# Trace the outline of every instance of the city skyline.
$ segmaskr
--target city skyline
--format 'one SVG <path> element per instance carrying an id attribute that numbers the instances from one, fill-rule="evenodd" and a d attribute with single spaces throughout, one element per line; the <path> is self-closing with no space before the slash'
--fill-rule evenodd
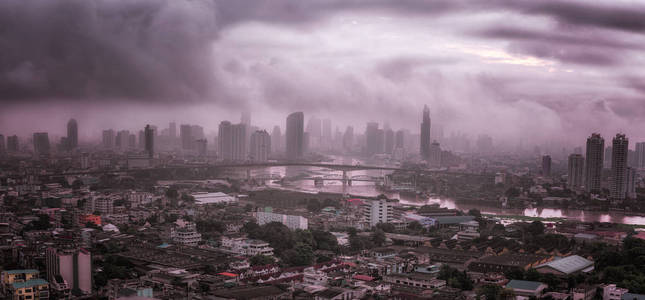
<path id="1" fill-rule="evenodd" d="M 73 118 L 86 125 L 79 134 L 82 138 L 109 127 L 140 128 L 146 123 L 163 124 L 169 120 L 198 124 L 215 131 L 219 122 L 246 110 L 252 114 L 254 123 L 270 131 L 286 114 L 296 111 L 329 119 L 342 130 L 351 125 L 358 131 L 368 122 L 390 123 L 393 128 L 418 129 L 418 107 L 428 103 L 434 115 L 432 121 L 442 125 L 446 133 L 463 132 L 472 138 L 485 133 L 510 149 L 527 132 L 533 132 L 532 141 L 569 146 L 584 144 L 584 137 L 593 131 L 609 137 L 620 131 L 637 140 L 645 140 L 641 127 L 645 122 L 642 104 L 643 90 L 638 71 L 643 63 L 637 55 L 644 42 L 639 33 L 642 23 L 642 6 L 622 1 L 589 3 L 580 1 L 544 3 L 499 1 L 473 5 L 450 1 L 408 1 L 399 5 L 381 1 L 369 2 L 313 1 L 306 5 L 294 1 L 280 0 L 266 6 L 254 0 L 239 5 L 226 1 L 139 1 L 134 1 L 140 10 L 121 19 L 113 17 L 132 8 L 127 1 L 69 2 L 52 1 L 46 4 L 5 1 L 0 8 L 10 34 L 5 36 L 6 45 L 29 45 L 30 52 L 7 47 L 2 64 L 0 130 L 5 134 L 29 135 Z M 83 29 L 75 29 L 63 17 L 41 22 L 32 11 L 45 14 L 64 8 Z M 499 20 L 522 20 L 525 25 L 515 28 L 504 27 Z M 53 38 L 47 48 L 37 34 L 47 31 Z M 117 30 L 122 23 L 139 31 L 139 35 Z M 68 60 L 60 69 L 55 54 Z M 146 13 L 151 20 L 148 24 L 141 19 Z M 24 119 L 39 120 L 21 125 Z M 76 40 L 74 48 L 67 41 Z M 96 43 L 103 45 L 96 53 Z M 57 49 L 50 52 L 36 49 Z"/>

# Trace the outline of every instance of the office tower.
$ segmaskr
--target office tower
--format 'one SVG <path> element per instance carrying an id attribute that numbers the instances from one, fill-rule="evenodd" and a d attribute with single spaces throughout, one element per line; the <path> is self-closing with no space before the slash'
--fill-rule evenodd
<path id="1" fill-rule="evenodd" d="M 321 145 L 322 137 L 322 120 L 315 117 L 312 117 L 308 119 L 306 128 L 305 132 L 308 136 L 309 140 L 307 144 L 313 148 L 317 148 Z"/>
<path id="2" fill-rule="evenodd" d="M 585 169 L 585 188 L 587 192 L 598 194 L 601 190 L 601 180 L 604 157 L 604 140 L 599 133 L 594 133 L 587 139 L 586 146 Z"/>
<path id="3" fill-rule="evenodd" d="M 138 139 L 137 146 L 140 150 L 141 149 L 145 150 L 145 130 L 139 130 L 138 135 Z"/>
<path id="4" fill-rule="evenodd" d="M 292 160 L 302 159 L 304 153 L 304 114 L 301 112 L 294 112 L 287 117 L 286 124 L 286 158 Z"/>
<path id="5" fill-rule="evenodd" d="M 404 148 L 404 142 L 405 142 L 404 138 L 405 134 L 404 130 L 399 130 L 396 132 L 395 141 L 395 148 Z"/>
<path id="6" fill-rule="evenodd" d="M 78 145 L 78 125 L 76 120 L 74 119 L 70 119 L 67 124 L 67 139 L 66 141 L 67 145 L 66 145 L 68 150 L 74 150 Z"/>
<path id="7" fill-rule="evenodd" d="M 543 156 L 542 157 L 542 176 L 547 177 L 551 176 L 551 156 L 549 155 L 545 155 Z"/>
<path id="8" fill-rule="evenodd" d="M 192 140 L 191 143 L 194 143 L 195 140 L 200 139 L 204 139 L 205 137 L 204 130 L 202 126 L 196 125 L 192 125 L 191 128 L 191 136 Z"/>
<path id="9" fill-rule="evenodd" d="M 170 122 L 169 125 L 169 134 L 171 138 L 175 138 L 177 137 L 176 124 L 175 122 Z"/>
<path id="10" fill-rule="evenodd" d="M 105 149 L 111 149 L 114 147 L 115 143 L 115 135 L 114 130 L 110 129 L 108 130 L 103 130 L 102 135 L 102 144 Z"/>
<path id="11" fill-rule="evenodd" d="M 369 156 L 376 154 L 383 153 L 384 141 L 384 133 L 382 129 L 379 129 L 379 124 L 375 122 L 369 122 L 366 127 L 365 135 L 366 143 L 365 154 Z"/>
<path id="12" fill-rule="evenodd" d="M 433 141 L 433 142 L 430 146 L 429 153 L 428 162 L 431 167 L 441 167 L 441 165 L 442 159 L 441 161 L 442 151 L 440 145 L 437 141 Z"/>
<path id="13" fill-rule="evenodd" d="M 48 156 L 50 153 L 50 144 L 48 134 L 47 132 L 39 132 L 33 134 L 33 140 L 34 150 L 37 156 Z"/>
<path id="14" fill-rule="evenodd" d="M 584 168 L 584 157 L 580 154 L 570 154 L 568 160 L 568 173 L 567 184 L 569 189 L 573 190 L 577 190 L 581 188 L 583 184 Z"/>
<path id="15" fill-rule="evenodd" d="M 236 124 L 231 126 L 232 142 L 231 153 L 232 151 L 232 160 L 237 161 L 245 161 L 247 158 L 247 132 L 245 124 Z"/>
<path id="16" fill-rule="evenodd" d="M 630 199 L 634 199 L 637 197 L 636 190 L 636 171 L 633 167 L 628 167 L 626 170 L 626 197 Z"/>
<path id="17" fill-rule="evenodd" d="M 612 141 L 612 159 L 611 170 L 610 193 L 610 198 L 613 200 L 624 200 L 626 196 L 627 178 L 627 166 L 628 140 L 625 135 L 618 133 Z"/>
<path id="18" fill-rule="evenodd" d="M 605 149 L 604 156 L 603 167 L 607 169 L 609 169 L 611 168 L 612 156 L 612 147 L 610 146 Z"/>
<path id="19" fill-rule="evenodd" d="M 183 124 L 181 125 L 180 126 L 180 137 L 182 144 L 182 149 L 184 150 L 188 150 L 192 149 L 193 141 L 193 139 L 191 129 L 192 131 L 191 125 Z"/>
<path id="20" fill-rule="evenodd" d="M 281 130 L 279 126 L 274 126 L 271 136 L 272 141 L 271 143 L 272 147 L 271 152 L 276 153 L 282 150 L 280 145 L 283 145 L 282 141 L 282 137 Z"/>
<path id="21" fill-rule="evenodd" d="M 228 121 L 222 121 L 219 126 L 218 133 L 218 155 L 220 159 L 228 161 L 232 160 L 233 155 L 232 154 L 232 124 Z"/>
<path id="22" fill-rule="evenodd" d="M 81 249 L 70 246 L 63 248 L 50 247 L 46 249 L 46 256 L 47 278 L 52 283 L 61 281 L 56 279 L 59 275 L 67 284 L 71 289 L 73 293 L 91 294 L 92 290 L 92 272 L 91 253 L 85 249 Z"/>
<path id="23" fill-rule="evenodd" d="M 430 146 L 431 142 L 430 137 L 431 126 L 430 111 L 427 105 L 424 105 L 422 120 L 420 131 L 420 154 L 423 159 L 429 159 L 430 153 Z"/>
<path id="24" fill-rule="evenodd" d="M 342 140 L 343 147 L 345 151 L 351 151 L 353 147 L 354 141 L 354 131 L 352 126 L 347 126 L 347 127 L 343 135 L 343 142 Z"/>
<path id="25" fill-rule="evenodd" d="M 136 147 L 136 140 L 137 138 L 135 134 L 130 134 L 128 137 L 128 148 L 131 149 L 135 149 Z"/>
<path id="26" fill-rule="evenodd" d="M 636 167 L 639 168 L 645 168 L 645 142 L 638 142 L 640 143 L 636 143 L 635 156 L 636 154 Z"/>
<path id="27" fill-rule="evenodd" d="M 144 140 L 145 150 L 148 155 L 149 158 L 152 158 L 154 155 L 154 130 L 151 125 L 146 125 L 144 131 Z"/>
<path id="28" fill-rule="evenodd" d="M 250 159 L 254 161 L 267 161 L 270 153 L 271 145 L 271 138 L 266 130 L 262 130 L 260 131 L 256 131 L 251 135 L 250 144 Z"/>
<path id="29" fill-rule="evenodd" d="M 7 137 L 7 151 L 13 153 L 18 152 L 19 148 L 19 141 L 17 135 L 15 135 Z"/>
<path id="30" fill-rule="evenodd" d="M 205 157 L 207 154 L 207 143 L 208 143 L 206 139 L 200 139 L 195 142 L 197 150 L 197 152 L 199 157 Z"/>
<path id="31" fill-rule="evenodd" d="M 392 154 L 394 149 L 394 134 L 393 130 L 388 128 L 384 132 L 385 136 L 384 147 L 385 148 L 384 150 L 386 154 Z"/>
<path id="32" fill-rule="evenodd" d="M 116 137 L 115 143 L 116 147 L 120 149 L 121 150 L 127 149 L 129 145 L 129 138 L 130 134 L 128 130 L 122 130 L 117 132 Z"/>
<path id="33" fill-rule="evenodd" d="M 321 148 L 325 149 L 329 149 L 331 145 L 332 137 L 332 127 L 331 120 L 329 119 L 324 119 L 322 122 L 322 133 L 321 144 Z"/>
<path id="34" fill-rule="evenodd" d="M 4 153 L 6 151 L 5 140 L 4 135 L 0 134 L 0 153 Z"/>
<path id="35" fill-rule="evenodd" d="M 483 135 L 479 135 L 477 140 L 476 142 L 479 153 L 483 153 L 486 154 L 491 153 L 493 150 L 493 142 L 492 137 L 484 134 Z M 540 150 L 539 152 L 539 147 L 536 147 L 536 154 L 538 154 L 539 156 Z"/>

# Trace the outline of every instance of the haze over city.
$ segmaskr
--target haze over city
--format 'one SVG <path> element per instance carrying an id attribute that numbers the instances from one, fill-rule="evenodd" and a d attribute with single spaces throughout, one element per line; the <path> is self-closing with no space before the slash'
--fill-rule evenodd
<path id="1" fill-rule="evenodd" d="M 0 0 L 0 299 L 201 300 L 358 300 L 396 299 L 481 300 L 645 300 L 645 12 L 645 2 L 629 0 L 486 0 Z"/>
<path id="2" fill-rule="evenodd" d="M 430 106 L 434 123 L 443 126 L 445 135 L 459 131 L 474 139 L 480 134 L 490 134 L 499 144 L 515 150 L 520 139 L 540 145 L 580 146 L 591 131 L 609 136 L 622 131 L 632 138 L 645 139 L 641 129 L 644 124 L 642 57 L 644 20 L 641 5 L 632 1 L 593 2 L 581 1 L 489 1 L 475 5 L 461 1 L 277 1 L 50 1 L 46 2 L 4 1 L 0 5 L 3 23 L 0 97 L 4 107 L 0 113 L 0 129 L 24 135 L 51 127 L 52 134 L 64 134 L 61 124 L 71 117 L 81 122 L 80 136 L 88 139 L 107 127 L 138 129 L 148 123 L 160 125 L 169 121 L 199 124 L 214 133 L 221 120 L 237 121 L 240 111 L 250 110 L 257 126 L 268 129 L 282 124 L 286 114 L 297 110 L 321 118 L 330 118 L 342 130 L 349 124 L 362 131 L 367 121 L 387 122 L 394 128 L 417 130 L 421 108 L 426 104 Z"/>

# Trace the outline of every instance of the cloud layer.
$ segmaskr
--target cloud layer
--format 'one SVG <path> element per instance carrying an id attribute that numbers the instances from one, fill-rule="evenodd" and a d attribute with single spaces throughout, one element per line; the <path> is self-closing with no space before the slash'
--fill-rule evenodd
<path id="1" fill-rule="evenodd" d="M 252 109 L 258 125 L 269 128 L 282 122 L 288 111 L 303 110 L 309 115 L 332 116 L 335 124 L 361 126 L 369 120 L 417 130 L 422 105 L 429 103 L 435 122 L 443 125 L 447 133 L 460 130 L 472 136 L 485 132 L 508 144 L 531 135 L 533 141 L 579 145 L 592 130 L 611 135 L 622 130 L 634 139 L 645 139 L 641 129 L 645 124 L 645 57 L 645 6 L 629 1 L 521 1 L 499 0 L 474 3 L 469 1 L 381 0 L 307 1 L 285 0 L 168 0 L 20 1 L 0 1 L 0 99 L 8 108 L 0 118 L 0 132 L 22 127 L 15 123 L 26 116 L 43 116 L 44 106 L 58 106 L 57 113 L 91 115 L 87 122 L 109 127 L 114 116 L 102 116 L 101 112 L 127 110 L 149 120 L 181 119 L 213 128 L 224 118 L 236 121 L 239 109 Z M 140 126 L 141 119 L 112 122 L 121 126 Z M 65 109 L 73 102 L 74 109 Z"/>

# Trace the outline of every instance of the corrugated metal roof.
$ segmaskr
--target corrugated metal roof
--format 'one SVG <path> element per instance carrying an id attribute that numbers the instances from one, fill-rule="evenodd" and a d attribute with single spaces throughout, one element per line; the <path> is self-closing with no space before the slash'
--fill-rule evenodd
<path id="1" fill-rule="evenodd" d="M 548 262 L 538 266 L 535 268 L 537 269 L 545 267 L 550 267 L 558 271 L 563 273 L 568 274 L 574 273 L 588 268 L 594 264 L 593 261 L 588 260 L 580 256 L 576 255 L 570 256 Z"/>
<path id="2" fill-rule="evenodd" d="M 505 286 L 508 288 L 514 289 L 525 290 L 533 291 L 537 290 L 542 283 L 540 282 L 532 281 L 516 280 L 512 280 Z"/>

